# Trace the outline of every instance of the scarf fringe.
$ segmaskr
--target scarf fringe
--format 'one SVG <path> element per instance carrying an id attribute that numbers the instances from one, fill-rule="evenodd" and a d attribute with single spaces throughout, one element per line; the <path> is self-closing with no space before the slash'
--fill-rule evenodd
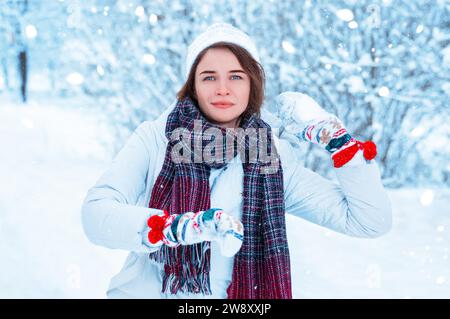
<path id="1" fill-rule="evenodd" d="M 172 248 L 164 245 L 156 252 L 149 255 L 150 259 L 164 265 L 162 288 L 161 292 L 166 293 L 175 294 L 179 291 L 186 293 L 191 293 L 208 295 L 212 295 L 210 284 L 209 271 L 210 273 L 210 242 L 205 242 L 197 244 L 184 246 L 180 246 L 176 248 Z M 177 259 L 182 261 L 172 267 L 170 262 Z"/>

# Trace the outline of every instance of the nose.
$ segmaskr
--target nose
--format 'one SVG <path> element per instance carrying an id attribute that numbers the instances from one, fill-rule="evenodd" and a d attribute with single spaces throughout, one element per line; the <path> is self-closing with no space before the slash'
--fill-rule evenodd
<path id="1" fill-rule="evenodd" d="M 229 95 L 230 92 L 229 91 L 226 81 L 222 80 L 220 81 L 218 81 L 218 86 L 216 90 L 216 94 L 219 95 Z"/>

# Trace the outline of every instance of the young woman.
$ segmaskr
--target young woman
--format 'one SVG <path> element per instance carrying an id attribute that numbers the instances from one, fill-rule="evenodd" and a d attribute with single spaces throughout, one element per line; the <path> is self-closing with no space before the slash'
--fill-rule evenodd
<path id="1" fill-rule="evenodd" d="M 97 182 L 88 192 L 82 208 L 82 217 L 85 233 L 92 243 L 114 249 L 123 249 L 131 251 L 123 268 L 111 281 L 107 294 L 111 298 L 292 298 L 289 251 L 286 233 L 285 214 L 289 213 L 344 234 L 357 237 L 377 237 L 387 232 L 391 225 L 391 205 L 381 182 L 378 167 L 373 158 L 376 154 L 373 142 L 362 143 L 352 138 L 338 118 L 326 112 L 308 97 L 299 93 L 284 93 L 277 98 L 284 112 L 304 126 L 297 136 L 320 146 L 330 153 L 340 185 L 336 184 L 305 168 L 295 159 L 294 148 L 259 117 L 264 97 L 264 74 L 255 45 L 248 35 L 228 24 L 213 24 L 189 46 L 186 62 L 186 81 L 173 104 L 158 119 L 142 123 Z"/>

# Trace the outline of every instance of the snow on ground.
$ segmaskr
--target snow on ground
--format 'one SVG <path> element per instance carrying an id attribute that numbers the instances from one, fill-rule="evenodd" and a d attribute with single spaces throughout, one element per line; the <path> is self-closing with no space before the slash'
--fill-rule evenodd
<path id="1" fill-rule="evenodd" d="M 86 239 L 81 226 L 80 209 L 84 196 L 110 162 L 111 156 L 111 134 L 104 120 L 88 108 L 52 101 L 42 103 L 16 104 L 0 99 L 0 250 L 2 254 L 0 266 L 0 298 L 104 298 L 110 278 L 120 270 L 128 252 L 95 246 Z M 450 263 L 449 259 L 450 227 L 450 189 L 400 189 L 389 191 L 394 211 L 394 224 L 391 233 L 377 239 L 362 239 L 347 237 L 292 216 L 287 216 L 292 265 L 294 297 L 299 298 L 450 298 Z"/>
<path id="2" fill-rule="evenodd" d="M 0 249 L 2 256 L 0 266 L 0 298 L 22 298 L 103 298 L 109 280 L 120 268 L 127 252 L 105 249 L 91 244 L 84 235 L 81 227 L 80 212 L 81 204 L 87 191 L 95 182 L 105 165 L 105 159 L 109 157 L 107 148 L 99 144 L 99 135 L 107 135 L 107 128 L 90 111 L 79 109 L 70 109 L 62 106 L 16 105 L 6 105 L 0 102 L 0 144 L 2 148 L 0 158 Z"/>
<path id="3" fill-rule="evenodd" d="M 288 215 L 288 234 L 291 251 L 291 257 L 294 261 L 293 271 L 295 294 L 301 298 L 450 298 L 450 262 L 449 257 L 450 235 L 450 190 L 434 189 L 435 199 L 429 206 L 422 206 L 421 201 L 431 190 L 415 189 L 400 189 L 396 190 L 388 190 L 393 206 L 393 229 L 387 234 L 377 239 L 364 239 L 348 237 Z"/>

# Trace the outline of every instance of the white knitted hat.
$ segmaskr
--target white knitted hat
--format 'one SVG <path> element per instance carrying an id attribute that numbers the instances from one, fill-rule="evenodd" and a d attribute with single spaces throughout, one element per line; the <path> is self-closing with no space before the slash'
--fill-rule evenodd
<path id="1" fill-rule="evenodd" d="M 185 65 L 185 79 L 187 79 L 191 68 L 196 58 L 201 51 L 212 44 L 223 41 L 239 45 L 248 51 L 256 61 L 260 63 L 259 55 L 255 44 L 251 38 L 247 34 L 227 23 L 215 23 L 210 26 L 202 33 L 195 38 L 193 42 L 189 45 Z"/>

